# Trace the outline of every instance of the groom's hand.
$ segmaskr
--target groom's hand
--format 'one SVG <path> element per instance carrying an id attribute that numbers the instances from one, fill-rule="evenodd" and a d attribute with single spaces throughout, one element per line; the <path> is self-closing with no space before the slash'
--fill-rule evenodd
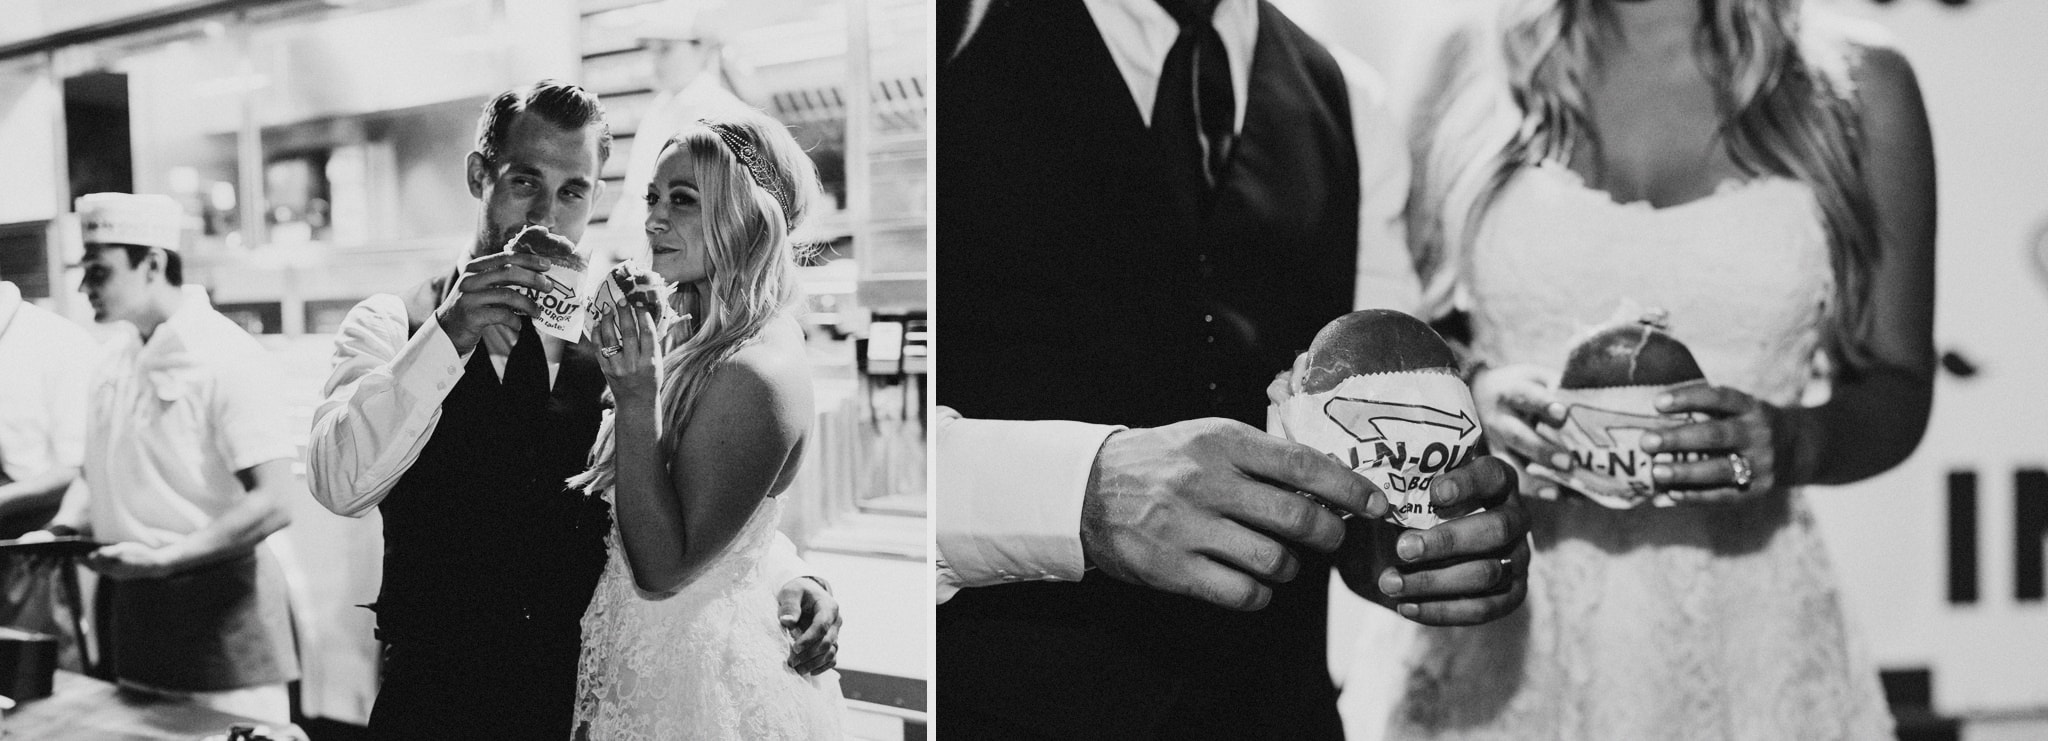
<path id="1" fill-rule="evenodd" d="M 809 577 L 800 577 L 785 584 L 778 592 L 779 614 L 782 627 L 794 637 L 787 664 L 803 675 L 815 675 L 835 667 L 841 618 L 837 601 L 822 582 Z"/>
<path id="2" fill-rule="evenodd" d="M 1339 571 L 1353 591 L 1416 622 L 1431 625 L 1469 625 L 1487 622 L 1513 612 L 1525 598 L 1529 563 L 1528 518 L 1517 493 L 1518 484 L 1513 467 L 1501 459 L 1482 454 L 1471 463 L 1440 475 L 1430 486 L 1432 505 L 1449 513 L 1478 512 L 1450 518 L 1427 530 L 1408 529 L 1379 520 L 1352 519 L 1347 544 L 1337 559 Z"/>
<path id="3" fill-rule="evenodd" d="M 518 332 L 520 316 L 540 316 L 540 309 L 532 299 L 512 289 L 521 286 L 539 293 L 549 290 L 543 277 L 550 266 L 542 257 L 525 253 L 494 253 L 471 260 L 464 267 L 454 293 L 436 310 L 435 315 L 443 331 L 460 354 L 468 354 L 480 342 L 487 327 L 498 326 Z"/>
<path id="4" fill-rule="evenodd" d="M 1387 513 L 1384 496 L 1367 480 L 1315 450 L 1229 420 L 1207 418 L 1155 428 L 1121 431 L 1110 435 L 1098 451 L 1083 502 L 1081 538 L 1086 563 L 1117 579 L 1239 610 L 1258 610 L 1270 602 L 1272 585 L 1295 578 L 1300 566 L 1291 548 L 1301 546 L 1331 553 L 1342 542 L 1345 530 L 1340 516 L 1297 493 L 1311 493 L 1338 509 L 1373 518 Z"/>

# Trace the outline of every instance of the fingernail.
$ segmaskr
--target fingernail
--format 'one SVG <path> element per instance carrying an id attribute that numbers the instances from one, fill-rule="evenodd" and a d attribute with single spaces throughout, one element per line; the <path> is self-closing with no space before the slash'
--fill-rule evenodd
<path id="1" fill-rule="evenodd" d="M 1412 603 L 1400 603 L 1397 608 L 1399 614 L 1408 619 L 1416 619 L 1419 615 L 1419 606 Z"/>
<path id="2" fill-rule="evenodd" d="M 1562 452 L 1556 452 L 1550 457 L 1550 461 L 1553 468 L 1559 470 L 1565 470 L 1570 468 L 1572 464 L 1572 459 L 1569 454 Z"/>
<path id="3" fill-rule="evenodd" d="M 1660 410 L 1668 407 L 1675 403 L 1675 397 L 1670 394 L 1663 394 L 1658 396 L 1654 403 Z"/>
<path id="4" fill-rule="evenodd" d="M 1545 486 L 1537 490 L 1537 497 L 1548 500 L 1555 500 L 1559 498 L 1560 492 L 1558 488 L 1553 486 Z"/>
<path id="5" fill-rule="evenodd" d="M 1423 555 L 1424 547 L 1421 536 L 1413 533 L 1407 533 L 1400 536 L 1397 541 L 1396 552 L 1398 556 L 1405 560 L 1413 561 Z"/>
<path id="6" fill-rule="evenodd" d="M 1399 595 L 1403 587 L 1403 581 L 1399 573 L 1393 569 L 1389 569 L 1378 579 L 1378 587 L 1382 593 L 1391 596 Z"/>
<path id="7" fill-rule="evenodd" d="M 1658 452 L 1654 449 L 1661 447 L 1663 441 L 1661 435 L 1654 433 L 1650 433 L 1644 435 L 1641 439 L 1641 445 L 1644 450 L 1648 452 Z"/>
<path id="8" fill-rule="evenodd" d="M 1456 501 L 1461 494 L 1461 487 L 1456 481 L 1440 479 L 1434 484 L 1436 490 L 1433 499 L 1439 502 Z"/>
<path id="9" fill-rule="evenodd" d="M 1551 420 L 1561 420 L 1566 418 L 1569 410 L 1567 406 L 1560 402 L 1553 402 L 1545 409 Z"/>
<path id="10" fill-rule="evenodd" d="M 1673 475 L 1671 467 L 1667 465 L 1659 464 L 1653 466 L 1652 471 L 1654 477 L 1661 481 L 1670 479 Z"/>

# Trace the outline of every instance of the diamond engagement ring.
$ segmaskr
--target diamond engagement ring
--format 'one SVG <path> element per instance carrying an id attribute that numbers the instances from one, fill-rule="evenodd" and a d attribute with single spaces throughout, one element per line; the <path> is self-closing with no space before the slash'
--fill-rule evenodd
<path id="1" fill-rule="evenodd" d="M 1728 456 L 1734 475 L 1734 484 L 1737 489 L 1747 491 L 1752 481 L 1754 473 L 1751 463 L 1744 455 L 1737 453 Z"/>
<path id="2" fill-rule="evenodd" d="M 611 357 L 615 356 L 621 352 L 623 348 L 619 345 L 613 345 L 600 348 L 601 354 L 606 357 Z"/>

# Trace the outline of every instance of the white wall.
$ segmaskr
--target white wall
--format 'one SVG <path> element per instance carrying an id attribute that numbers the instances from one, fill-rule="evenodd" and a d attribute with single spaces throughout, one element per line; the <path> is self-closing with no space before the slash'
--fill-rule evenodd
<path id="1" fill-rule="evenodd" d="M 66 191 L 57 184 L 60 150 L 57 143 L 62 107 L 61 94 L 47 67 L 37 59 L 0 63 L 0 173 L 8 173 L 0 181 L 0 224 L 51 218 L 62 210 Z"/>
<path id="2" fill-rule="evenodd" d="M 1919 73 L 1936 142 L 1940 188 L 1938 348 L 1957 351 L 1979 364 L 1983 372 L 1969 380 L 1943 377 L 1928 435 L 1915 457 L 1891 473 L 1854 486 L 1815 492 L 1813 498 L 1853 612 L 1880 663 L 1888 668 L 1932 668 L 1937 710 L 1953 714 L 2048 709 L 2048 606 L 2013 602 L 2012 470 L 2048 466 L 2048 273 L 2037 271 L 2023 248 L 2035 232 L 2048 225 L 2048 6 L 2037 0 L 1978 0 L 1959 10 L 1931 0 L 1896 0 L 1885 7 L 1858 0 L 1837 5 L 1887 27 Z M 1454 13 L 1490 4 L 1494 0 L 1276 0 L 1298 23 L 1398 78 L 1411 50 Z M 1947 604 L 1947 473 L 1972 469 L 1978 474 L 1979 602 L 1957 608 Z"/>
<path id="3" fill-rule="evenodd" d="M 2048 43 L 2048 3 L 2019 0 L 1979 0 L 1960 10 L 1927 0 L 1900 0 L 1889 6 L 1851 6 L 1890 29 L 1919 74 L 1936 143 L 1940 197 L 1937 346 L 1957 351 L 1982 366 L 1975 379 L 1943 378 L 1927 438 L 1912 460 L 1884 477 L 1815 496 L 1851 604 L 1861 616 L 1880 660 L 1891 665 L 1928 665 L 1934 669 L 1936 706 L 1947 713 L 2048 707 L 2048 606 L 2013 602 L 2012 469 L 2048 465 L 2048 353 L 2048 276 L 2036 271 L 2024 248 L 2033 232 L 2048 222 Z M 1969 607 L 1947 605 L 1946 475 L 1960 468 L 1978 472 L 1979 602 Z"/>

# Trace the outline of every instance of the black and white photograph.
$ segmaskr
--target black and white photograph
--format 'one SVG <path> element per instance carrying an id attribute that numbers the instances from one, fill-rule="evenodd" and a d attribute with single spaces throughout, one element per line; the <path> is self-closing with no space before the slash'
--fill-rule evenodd
<path id="1" fill-rule="evenodd" d="M 2048 322 L 2048 3 L 1994 0 L 0 0 L 0 637 L 0 741 L 696 740 L 2020 741 L 2048 734 Z"/>
<path id="2" fill-rule="evenodd" d="M 931 730 L 927 421 L 931 366 L 929 219 L 931 6 L 900 0 L 122 0 L 7 0 L 0 12 L 0 338 L 0 588 L 0 737 L 43 740 L 656 739 L 915 739 Z"/>
<path id="3" fill-rule="evenodd" d="M 941 0 L 937 39 L 935 306 L 943 338 L 934 437 L 937 725 L 945 739 L 2022 739 L 2048 736 L 2048 614 L 2043 607 L 2048 471 L 2040 330 L 2048 325 L 2048 97 L 2048 6 L 1995 0 Z"/>

